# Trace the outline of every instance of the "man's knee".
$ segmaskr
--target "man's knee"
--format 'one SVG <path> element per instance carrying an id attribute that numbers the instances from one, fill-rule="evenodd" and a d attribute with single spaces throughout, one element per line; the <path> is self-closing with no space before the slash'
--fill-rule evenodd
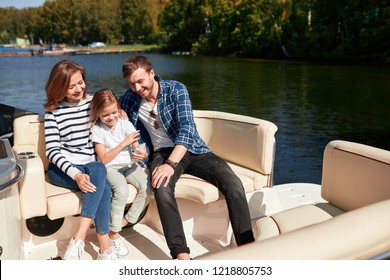
<path id="1" fill-rule="evenodd" d="M 222 186 L 225 186 L 223 192 L 225 196 L 227 196 L 232 199 L 241 199 L 246 196 L 245 195 L 245 191 L 241 181 L 237 175 L 233 174 L 228 175 L 230 176 L 225 176 L 221 182 Z"/>
<path id="2" fill-rule="evenodd" d="M 175 198 L 174 192 L 172 188 L 168 185 L 169 186 L 165 187 L 162 186 L 158 188 L 155 188 L 153 189 L 155 198 L 158 203 L 163 203 Z"/>

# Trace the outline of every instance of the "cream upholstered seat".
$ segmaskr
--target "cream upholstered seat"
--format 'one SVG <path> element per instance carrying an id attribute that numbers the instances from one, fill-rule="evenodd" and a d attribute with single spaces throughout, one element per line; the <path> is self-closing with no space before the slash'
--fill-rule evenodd
<path id="1" fill-rule="evenodd" d="M 389 237 L 390 229 L 390 219 L 387 217 L 390 210 L 390 199 L 379 202 L 350 211 L 325 221 L 288 232 L 278 236 L 243 246 L 234 248 L 224 251 L 204 255 L 195 259 L 208 260 L 269 260 L 273 259 L 284 260 L 340 260 L 363 259 L 374 258 L 384 252 L 390 250 L 390 241 Z"/>
<path id="2" fill-rule="evenodd" d="M 254 244 L 202 257 L 199 259 L 363 259 L 370 258 L 385 251 L 390 250 L 390 220 L 388 216 L 390 209 L 390 152 L 380 149 L 352 142 L 336 140 L 329 143 L 326 147 L 324 153 L 321 195 L 328 202 L 315 205 L 303 205 L 260 218 L 254 224 L 258 241 Z"/>
<path id="3" fill-rule="evenodd" d="M 328 203 L 322 203 L 315 205 L 304 205 L 296 208 L 290 209 L 262 218 L 257 221 L 258 239 L 262 240 L 307 226 L 325 221 L 345 212 L 357 209 L 383 200 L 390 199 L 390 152 L 365 145 L 346 141 L 332 141 L 326 147 L 324 153 L 321 195 Z"/>
<path id="4" fill-rule="evenodd" d="M 193 111 L 198 131 L 207 144 L 217 155 L 226 160 L 242 181 L 246 192 L 251 192 L 266 187 L 272 187 L 272 177 L 273 173 L 276 125 L 268 121 L 255 118 L 220 112 L 210 111 Z M 14 144 L 13 149 L 19 162 L 25 170 L 25 176 L 20 185 L 20 195 L 22 215 L 25 219 L 47 215 L 50 219 L 54 219 L 79 214 L 81 209 L 81 193 L 52 185 L 47 180 L 45 173 L 47 171 L 48 161 L 45 154 L 44 123 L 43 116 L 35 115 L 29 115 L 14 119 Z M 184 173 L 177 183 L 176 192 L 176 197 L 187 199 L 201 203 L 206 204 L 223 198 L 216 187 L 201 179 Z M 128 203 L 132 202 L 136 194 L 136 189 L 129 184 L 130 192 Z"/>

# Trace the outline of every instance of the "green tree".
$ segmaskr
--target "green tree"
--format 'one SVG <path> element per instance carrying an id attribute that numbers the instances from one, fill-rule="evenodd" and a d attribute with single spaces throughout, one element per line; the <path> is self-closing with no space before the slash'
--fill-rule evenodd
<path id="1" fill-rule="evenodd" d="M 207 16 L 208 1 L 204 0 L 173 0 L 166 5 L 159 18 L 159 25 L 161 29 L 161 36 L 164 49 L 169 52 L 174 51 L 191 51 L 194 43 L 198 41 L 200 36 L 204 33 L 206 24 L 205 19 Z"/>
<path id="2" fill-rule="evenodd" d="M 18 15 L 18 11 L 14 8 L 10 8 L 4 9 L 0 8 L 0 42 L 4 44 L 9 44 L 11 39 L 15 38 L 17 35 L 21 35 L 20 29 L 21 31 L 22 29 L 19 23 Z"/>
<path id="3" fill-rule="evenodd" d="M 200 44 L 200 51 L 211 54 L 231 54 L 251 56 L 269 56 L 280 55 L 281 51 L 280 45 L 282 5 L 283 2 L 274 0 L 268 1 L 249 0 L 245 1 L 239 0 L 216 0 L 211 2 L 211 11 L 209 18 L 211 31 L 203 40 Z"/>
<path id="4" fill-rule="evenodd" d="M 388 0 L 143 0 L 51 0 L 36 8 L 18 10 L 14 8 L 0 9 L 0 43 L 8 43 L 16 37 L 26 37 L 34 42 L 84 44 L 88 44 L 94 41 L 103 41 L 107 43 L 154 43 L 159 39 L 164 51 L 192 51 L 196 53 L 215 55 L 234 55 L 257 57 L 284 57 L 306 59 L 319 59 L 354 62 L 390 63 L 390 4 Z"/>
<path id="5" fill-rule="evenodd" d="M 120 5 L 121 11 L 121 28 L 123 37 L 123 41 L 127 43 L 139 43 L 150 40 L 154 36 L 154 32 L 153 23 L 151 15 L 147 12 L 146 5 L 146 1 L 142 0 L 122 0 Z"/>

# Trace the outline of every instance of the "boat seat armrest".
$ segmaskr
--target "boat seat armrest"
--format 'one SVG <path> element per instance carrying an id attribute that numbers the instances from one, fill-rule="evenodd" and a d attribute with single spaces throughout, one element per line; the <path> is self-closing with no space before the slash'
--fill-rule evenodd
<path id="1" fill-rule="evenodd" d="M 45 173 L 43 163 L 40 157 L 36 154 L 33 146 L 29 145 L 22 146 L 14 146 L 13 149 L 16 155 L 16 161 L 20 164 L 24 171 L 24 177 L 20 180 L 19 185 L 21 211 L 22 217 L 26 219 L 38 216 L 42 216 L 46 215 L 47 211 L 45 179 Z"/>

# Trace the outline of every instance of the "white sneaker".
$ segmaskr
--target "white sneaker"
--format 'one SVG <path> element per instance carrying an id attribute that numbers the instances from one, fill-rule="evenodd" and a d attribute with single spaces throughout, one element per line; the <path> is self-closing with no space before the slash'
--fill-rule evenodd
<path id="1" fill-rule="evenodd" d="M 64 260 L 80 260 L 81 258 L 82 253 L 84 252 L 84 248 L 85 244 L 83 240 L 80 240 L 82 239 L 76 241 L 72 238 L 69 243 L 67 247 L 67 249 L 64 255 Z"/>
<path id="2" fill-rule="evenodd" d="M 129 250 L 128 249 L 124 243 L 124 239 L 122 236 L 118 236 L 120 237 L 116 239 L 110 239 L 111 246 L 116 252 L 119 256 L 125 256 L 129 254 Z"/>
<path id="3" fill-rule="evenodd" d="M 119 256 L 118 256 L 116 251 L 112 248 L 110 247 L 109 249 L 105 250 L 102 254 L 98 252 L 97 260 L 119 260 Z"/>

